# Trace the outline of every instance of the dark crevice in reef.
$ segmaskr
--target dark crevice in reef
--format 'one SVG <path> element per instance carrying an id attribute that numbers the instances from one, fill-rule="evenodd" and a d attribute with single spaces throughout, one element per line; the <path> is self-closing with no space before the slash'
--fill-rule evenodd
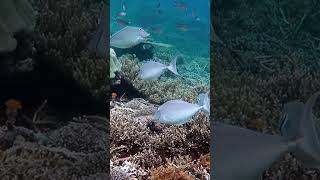
<path id="1" fill-rule="evenodd" d="M 121 49 L 112 47 L 117 55 L 117 57 L 119 57 L 125 54 L 135 54 L 136 56 L 139 60 L 143 60 L 152 59 L 153 57 L 153 46 L 148 44 L 140 44 L 131 48 L 125 49 Z"/>
<path id="2" fill-rule="evenodd" d="M 119 84 L 115 84 L 111 85 L 111 93 L 116 93 L 119 95 L 117 96 L 122 96 L 124 94 L 127 99 L 130 100 L 136 98 L 141 98 L 146 99 L 146 97 L 133 87 L 129 82 L 124 79 L 121 79 L 121 82 Z"/>
<path id="3" fill-rule="evenodd" d="M 90 92 L 82 87 L 73 79 L 69 73 L 63 72 L 57 64 L 53 64 L 46 56 L 38 55 L 34 58 L 36 63 L 33 71 L 24 73 L 18 72 L 7 74 L 0 74 L 1 90 L 0 100 L 1 106 L 7 99 L 16 99 L 22 102 L 22 111 L 32 117 L 32 115 L 41 104 L 47 99 L 47 106 L 50 114 L 59 118 L 60 121 L 70 120 L 72 117 L 80 115 L 104 115 L 106 114 L 103 100 L 98 100 L 92 96 Z M 1 55 L 0 60 L 7 57 L 7 55 Z"/>

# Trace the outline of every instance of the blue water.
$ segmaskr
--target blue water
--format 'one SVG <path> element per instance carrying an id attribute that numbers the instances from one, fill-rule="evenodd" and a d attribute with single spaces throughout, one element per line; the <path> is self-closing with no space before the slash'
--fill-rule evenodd
<path id="1" fill-rule="evenodd" d="M 113 33 L 122 28 L 115 21 L 117 12 L 122 11 L 122 7 L 123 1 L 127 6 L 127 16 L 118 18 L 131 22 L 130 26 L 135 26 L 142 27 L 150 33 L 154 41 L 173 45 L 181 54 L 206 58 L 210 58 L 210 0 L 184 0 L 183 2 L 187 4 L 187 11 L 178 8 L 174 6 L 174 0 L 112 0 L 110 2 L 110 31 Z M 186 25 L 187 31 L 184 32 L 176 26 L 180 23 Z M 196 14 L 200 19 L 198 22 L 192 14 L 192 9 L 195 9 Z M 150 28 L 157 28 L 161 30 L 161 33 L 157 33 L 150 30 Z M 161 10 L 161 14 L 157 13 L 159 8 Z M 160 7 L 157 8 L 158 3 L 160 3 Z"/>

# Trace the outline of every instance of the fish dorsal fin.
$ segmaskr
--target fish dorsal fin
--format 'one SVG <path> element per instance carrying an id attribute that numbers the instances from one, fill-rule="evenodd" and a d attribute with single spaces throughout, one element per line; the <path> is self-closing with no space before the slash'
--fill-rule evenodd
<path id="1" fill-rule="evenodd" d="M 131 26 L 127 26 L 123 28 L 113 34 L 110 38 L 114 37 L 115 36 L 125 30 Z"/>

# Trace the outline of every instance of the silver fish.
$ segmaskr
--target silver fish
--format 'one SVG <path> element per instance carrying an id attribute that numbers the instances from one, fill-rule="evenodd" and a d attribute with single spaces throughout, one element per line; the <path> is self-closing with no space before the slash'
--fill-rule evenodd
<path id="1" fill-rule="evenodd" d="M 118 25 L 124 27 L 122 26 L 127 26 L 132 22 L 129 22 L 125 20 L 118 18 L 115 20 Z"/>
<path id="2" fill-rule="evenodd" d="M 198 104 L 189 103 L 181 100 L 172 100 L 165 103 L 158 108 L 153 117 L 154 121 L 166 124 L 176 125 L 180 125 L 189 122 L 192 118 L 198 111 L 202 110 L 205 112 L 210 113 L 210 107 L 208 107 L 209 101 L 210 101 L 208 95 L 209 94 L 201 94 L 199 95 L 204 97 L 198 98 L 202 100 L 198 102 Z"/>
<path id="3" fill-rule="evenodd" d="M 110 37 L 110 46 L 123 49 L 132 47 L 146 41 L 146 40 L 150 35 L 150 34 L 146 32 L 146 31 L 139 27 L 127 26 L 115 33 Z"/>
<path id="4" fill-rule="evenodd" d="M 126 3 L 123 3 L 122 6 L 122 10 L 125 11 L 127 10 L 127 6 Z"/>
<path id="5" fill-rule="evenodd" d="M 120 17 L 126 16 L 126 12 L 122 11 L 120 12 L 119 13 L 118 11 L 117 16 Z"/>
<path id="6" fill-rule="evenodd" d="M 177 75 L 179 75 L 176 68 L 176 63 L 178 56 L 174 58 L 168 66 L 158 62 L 152 61 L 148 61 L 140 67 L 139 75 L 138 75 L 140 79 L 147 80 L 157 80 L 164 72 L 167 69 Z"/>
<path id="7" fill-rule="evenodd" d="M 284 112 L 281 119 L 280 128 L 282 135 L 272 135 L 264 134 L 243 128 L 222 124 L 215 124 L 213 130 L 212 136 L 213 148 L 211 151 L 214 155 L 212 166 L 213 168 L 213 178 L 219 180 L 252 180 L 259 179 L 264 171 L 268 169 L 274 161 L 280 158 L 284 154 L 290 152 L 294 154 L 297 159 L 303 163 L 306 167 L 315 168 L 320 166 L 320 143 L 318 134 L 319 130 L 316 126 L 312 110 L 313 105 L 314 105 L 319 94 L 319 91 L 309 99 L 305 104 L 296 101 L 285 104 L 284 108 Z"/>
<path id="8" fill-rule="evenodd" d="M 103 3 L 102 7 L 100 11 L 99 20 L 100 23 L 99 24 L 98 29 L 94 34 L 88 45 L 88 49 L 94 52 L 100 57 L 105 57 L 110 54 L 107 53 L 109 49 L 108 39 L 108 35 L 109 33 L 107 28 L 108 26 L 108 22 L 106 18 L 107 18 L 109 14 L 108 15 L 107 9 L 108 11 L 106 4 Z"/>

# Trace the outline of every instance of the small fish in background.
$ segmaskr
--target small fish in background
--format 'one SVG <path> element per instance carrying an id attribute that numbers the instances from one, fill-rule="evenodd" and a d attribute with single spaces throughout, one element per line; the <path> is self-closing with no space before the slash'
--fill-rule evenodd
<path id="1" fill-rule="evenodd" d="M 160 9 L 161 4 L 160 6 L 160 2 L 159 1 L 156 7 L 156 12 L 159 16 L 160 15 L 164 12 Z"/>
<path id="2" fill-rule="evenodd" d="M 187 11 L 188 10 L 187 5 L 186 3 L 182 2 L 174 1 L 174 7 L 175 7 L 184 11 Z"/>
<path id="3" fill-rule="evenodd" d="M 187 24 L 179 23 L 177 23 L 176 26 L 180 31 L 184 32 L 188 31 L 188 27 Z"/>
<path id="4" fill-rule="evenodd" d="M 233 180 L 249 180 L 260 179 L 264 171 L 265 171 L 277 160 L 286 153 L 291 153 L 307 168 L 320 168 L 320 147 L 319 130 L 314 114 L 312 113 L 314 105 L 320 93 L 320 91 L 309 98 L 305 104 L 301 102 L 297 101 L 286 103 L 280 121 L 280 129 L 281 135 L 271 135 L 262 133 L 247 129 L 215 122 L 212 137 L 214 143 L 212 151 L 215 152 L 215 159 L 213 162 L 214 169 L 213 174 L 214 179 Z"/>
<path id="5" fill-rule="evenodd" d="M 127 26 L 131 24 L 131 22 L 126 22 L 128 21 L 118 18 L 116 20 L 117 25 L 122 26 L 120 27 L 124 27 Z"/>
<path id="6" fill-rule="evenodd" d="M 127 7 L 126 3 L 122 3 L 122 11 L 121 11 L 117 13 L 117 17 L 123 17 L 127 15 L 126 11 L 127 13 Z"/>
<path id="7" fill-rule="evenodd" d="M 127 7 L 126 3 L 123 2 L 122 5 L 122 9 L 125 13 L 127 11 Z"/>
<path id="8" fill-rule="evenodd" d="M 162 29 L 159 27 L 150 27 L 148 30 L 148 31 L 156 34 L 159 35 L 162 33 Z"/>
<path id="9" fill-rule="evenodd" d="M 120 11 L 122 12 L 118 12 L 117 15 L 117 17 L 122 17 L 126 16 L 126 12 Z"/>
<path id="10" fill-rule="evenodd" d="M 166 124 L 175 125 L 181 125 L 186 123 L 190 121 L 195 114 L 200 111 L 210 114 L 210 104 L 209 93 L 201 93 L 203 94 L 199 94 L 197 100 L 197 104 L 195 104 L 187 102 L 180 100 L 172 100 L 168 101 L 160 106 L 154 115 L 154 121 Z"/>
<path id="11" fill-rule="evenodd" d="M 200 18 L 198 16 L 196 12 L 196 10 L 194 7 L 192 10 L 192 16 L 196 21 L 200 21 Z"/>
<path id="12" fill-rule="evenodd" d="M 168 66 L 158 62 L 156 62 L 152 60 L 148 61 L 141 66 L 138 77 L 143 80 L 157 80 L 164 72 L 167 69 L 176 75 L 179 75 L 176 68 L 176 62 L 178 58 L 178 56 L 174 58 Z"/>
<path id="13" fill-rule="evenodd" d="M 163 12 L 161 9 L 157 9 L 156 12 L 159 16 L 160 15 L 164 13 Z"/>

